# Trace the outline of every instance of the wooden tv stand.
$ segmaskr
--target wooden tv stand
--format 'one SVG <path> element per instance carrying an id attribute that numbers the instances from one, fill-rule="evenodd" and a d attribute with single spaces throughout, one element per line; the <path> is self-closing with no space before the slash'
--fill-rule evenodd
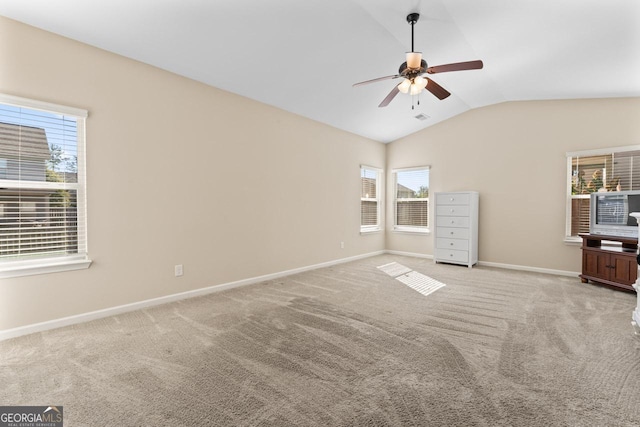
<path id="1" fill-rule="evenodd" d="M 582 273 L 580 277 L 583 283 L 588 283 L 589 280 L 602 284 L 629 291 L 635 291 L 632 286 L 636 281 L 638 273 L 638 267 L 636 259 L 638 244 L 637 238 L 583 234 L 578 235 L 583 239 L 582 248 Z"/>

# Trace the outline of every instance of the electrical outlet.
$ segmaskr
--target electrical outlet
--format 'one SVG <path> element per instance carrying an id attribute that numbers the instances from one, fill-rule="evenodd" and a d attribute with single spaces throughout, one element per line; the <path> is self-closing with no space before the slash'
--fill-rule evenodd
<path id="1" fill-rule="evenodd" d="M 183 276 L 183 265 L 181 264 L 179 265 L 175 265 L 174 270 L 176 278 L 177 277 Z"/>
<path id="2" fill-rule="evenodd" d="M 340 245 L 341 249 L 344 249 L 345 245 L 344 246 L 344 242 L 340 242 Z"/>

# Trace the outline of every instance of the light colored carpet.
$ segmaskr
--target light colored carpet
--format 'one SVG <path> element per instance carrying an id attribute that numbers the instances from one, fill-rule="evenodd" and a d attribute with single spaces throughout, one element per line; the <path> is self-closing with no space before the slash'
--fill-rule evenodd
<path id="1" fill-rule="evenodd" d="M 578 279 L 479 267 L 471 269 L 412 258 L 384 255 L 206 296 L 5 341 L 0 343 L 0 405 L 64 405 L 65 426 L 494 426 L 640 426 L 640 341 L 633 333 L 630 322 L 636 295 L 582 283 Z M 395 261 L 448 285 L 425 298 L 375 267 Z"/>

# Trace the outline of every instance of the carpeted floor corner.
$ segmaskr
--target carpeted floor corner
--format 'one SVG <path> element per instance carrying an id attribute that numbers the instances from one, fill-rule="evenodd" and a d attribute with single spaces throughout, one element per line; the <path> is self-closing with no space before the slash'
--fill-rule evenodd
<path id="1" fill-rule="evenodd" d="M 634 335 L 630 322 L 636 295 L 582 283 L 579 279 L 480 267 L 472 269 L 413 258 L 383 255 L 184 301 L 0 342 L 0 403 L 4 405 L 64 405 L 65 426 L 545 426 L 640 426 L 640 339 Z M 375 267 L 395 261 L 446 285 L 426 297 Z"/>

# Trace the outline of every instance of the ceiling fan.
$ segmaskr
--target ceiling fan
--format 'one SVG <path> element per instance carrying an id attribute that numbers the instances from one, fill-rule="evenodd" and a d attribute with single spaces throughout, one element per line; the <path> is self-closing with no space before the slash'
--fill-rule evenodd
<path id="1" fill-rule="evenodd" d="M 480 60 L 447 64 L 436 66 L 428 67 L 427 62 L 422 58 L 422 52 L 414 52 L 414 25 L 418 20 L 420 15 L 417 13 L 412 13 L 407 16 L 407 21 L 411 26 L 411 52 L 406 52 L 406 62 L 402 63 L 397 74 L 378 78 L 357 83 L 352 86 L 354 87 L 389 79 L 403 78 L 402 82 L 395 86 L 379 105 L 379 107 L 384 107 L 388 105 L 399 92 L 415 95 L 419 94 L 425 88 L 439 99 L 443 100 L 452 94 L 434 81 L 423 75 L 455 71 L 479 69 L 483 69 L 483 62 Z"/>

